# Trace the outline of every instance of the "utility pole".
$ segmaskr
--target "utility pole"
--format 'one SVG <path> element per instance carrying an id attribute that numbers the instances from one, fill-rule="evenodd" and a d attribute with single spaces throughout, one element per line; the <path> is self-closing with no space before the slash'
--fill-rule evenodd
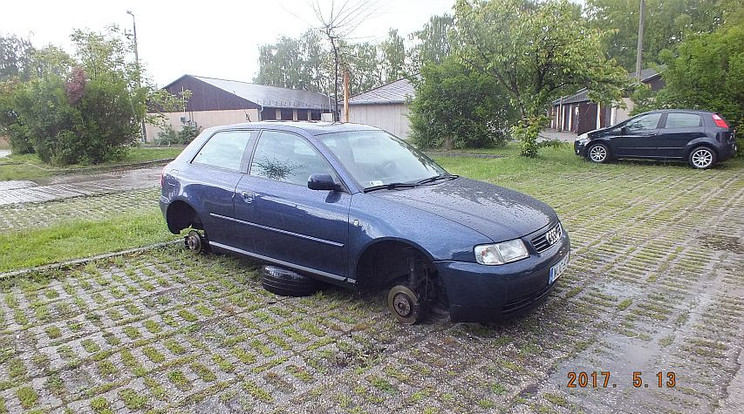
<path id="1" fill-rule="evenodd" d="M 344 83 L 344 122 L 350 122 L 349 117 L 349 109 L 350 111 L 349 104 L 349 72 L 348 68 L 345 68 L 343 81 Z"/>
<path id="2" fill-rule="evenodd" d="M 638 31 L 637 56 L 636 67 L 636 76 L 639 82 L 641 81 L 642 61 L 643 42 L 645 19 L 645 0 L 641 0 L 640 3 L 639 26 Z"/>
<path id="3" fill-rule="evenodd" d="M 132 16 L 133 28 L 134 49 L 135 59 L 137 74 L 137 82 L 138 88 L 141 88 L 141 71 L 139 59 L 138 54 L 138 45 L 136 27 L 135 15 L 131 10 L 127 10 L 126 13 Z M 141 141 L 145 143 L 147 137 L 145 119 L 144 121 L 144 114 L 141 123 Z"/>

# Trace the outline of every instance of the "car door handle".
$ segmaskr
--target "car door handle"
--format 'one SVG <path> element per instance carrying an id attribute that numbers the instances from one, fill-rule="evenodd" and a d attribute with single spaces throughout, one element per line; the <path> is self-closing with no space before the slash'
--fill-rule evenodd
<path id="1" fill-rule="evenodd" d="M 246 203 L 252 203 L 252 202 L 254 198 L 254 194 L 251 192 L 242 192 L 241 195 L 243 199 Z"/>

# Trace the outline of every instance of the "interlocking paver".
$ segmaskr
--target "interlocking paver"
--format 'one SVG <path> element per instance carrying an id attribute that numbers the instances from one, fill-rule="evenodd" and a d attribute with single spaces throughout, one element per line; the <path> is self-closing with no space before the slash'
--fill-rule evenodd
<path id="1" fill-rule="evenodd" d="M 572 238 L 574 260 L 547 303 L 523 318 L 497 325 L 451 324 L 445 315 L 434 315 L 424 324 L 403 328 L 390 320 L 381 294 L 358 295 L 330 288 L 309 298 L 278 298 L 260 288 L 254 262 L 225 256 L 192 256 L 173 246 L 137 255 L 101 260 L 56 273 L 32 274 L 3 283 L 0 295 L 0 406 L 13 413 L 31 409 L 80 412 L 188 411 L 195 412 L 494 412 L 712 412 L 727 400 L 727 391 L 738 372 L 744 326 L 744 180 L 737 171 L 721 168 L 701 172 L 683 168 L 653 165 L 614 176 L 611 169 L 589 169 L 581 175 L 556 175 L 548 186 L 538 178 L 521 178 L 509 184 L 555 206 Z M 28 204 L 15 210 L 0 206 L 0 220 L 20 226 L 42 226 L 36 215 L 59 221 L 73 209 L 98 218 L 109 208 L 120 209 L 156 201 L 156 192 L 145 190 L 67 200 L 59 203 Z M 590 373 L 605 371 L 612 375 L 607 388 L 592 386 Z M 640 371 L 647 387 L 633 388 L 633 371 Z M 567 387 L 571 371 L 577 374 L 577 388 Z M 670 371 L 676 374 L 675 387 L 665 386 Z M 587 372 L 588 383 L 581 387 L 580 372 Z M 665 384 L 656 386 L 659 371 Z"/>

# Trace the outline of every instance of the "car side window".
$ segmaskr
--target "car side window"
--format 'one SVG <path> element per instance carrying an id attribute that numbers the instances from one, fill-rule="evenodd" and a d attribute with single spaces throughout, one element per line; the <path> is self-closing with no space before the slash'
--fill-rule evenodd
<path id="1" fill-rule="evenodd" d="M 214 134 L 202 147 L 199 152 L 192 161 L 192 163 L 206 165 L 236 171 L 240 171 L 244 153 L 246 148 L 252 137 L 257 132 L 253 131 L 225 131 Z"/>
<path id="2" fill-rule="evenodd" d="M 683 128 L 697 127 L 701 126 L 701 118 L 698 114 L 684 113 L 668 113 L 665 126 L 666 129 Z"/>
<path id="3" fill-rule="evenodd" d="M 250 175 L 306 186 L 310 175 L 318 173 L 324 173 L 336 176 L 332 168 L 322 156 L 311 144 L 301 137 L 294 134 L 278 131 L 264 131 L 260 137 L 253 158 L 250 169 Z"/>
<path id="4" fill-rule="evenodd" d="M 641 116 L 640 116 L 629 121 L 625 126 L 630 130 L 636 131 L 645 130 L 656 129 L 659 121 L 661 117 L 661 113 L 653 113 Z"/>

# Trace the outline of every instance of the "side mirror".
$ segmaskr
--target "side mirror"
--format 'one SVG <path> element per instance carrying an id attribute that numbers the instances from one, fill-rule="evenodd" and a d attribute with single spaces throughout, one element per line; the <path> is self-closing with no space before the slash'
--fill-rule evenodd
<path id="1" fill-rule="evenodd" d="M 308 179 L 308 188 L 314 190 L 327 190 L 334 191 L 341 190 L 341 186 L 334 181 L 330 174 L 324 173 L 318 174 L 312 174 Z"/>
<path id="2" fill-rule="evenodd" d="M 623 135 L 628 135 L 628 131 L 629 133 L 627 126 L 623 126 L 620 130 L 620 134 Z"/>

